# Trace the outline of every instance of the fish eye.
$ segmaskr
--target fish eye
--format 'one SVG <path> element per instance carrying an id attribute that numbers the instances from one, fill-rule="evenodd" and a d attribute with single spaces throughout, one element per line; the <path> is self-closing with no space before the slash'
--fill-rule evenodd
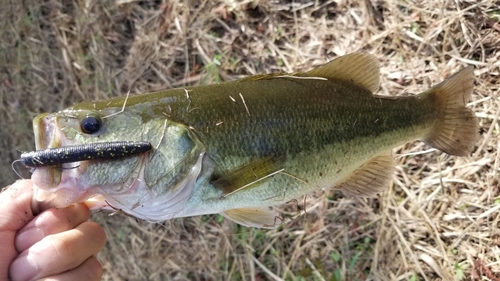
<path id="1" fill-rule="evenodd" d="M 80 123 L 81 128 L 82 132 L 89 134 L 91 134 L 95 133 L 101 129 L 102 125 L 102 120 L 98 117 L 89 115 L 84 118 Z"/>

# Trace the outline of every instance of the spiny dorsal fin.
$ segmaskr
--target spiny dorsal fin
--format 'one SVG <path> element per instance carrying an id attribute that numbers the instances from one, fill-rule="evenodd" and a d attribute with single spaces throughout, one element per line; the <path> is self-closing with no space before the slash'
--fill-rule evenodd
<path id="1" fill-rule="evenodd" d="M 279 217 L 277 212 L 268 208 L 240 208 L 238 209 L 233 209 L 220 213 L 225 217 L 237 223 L 248 227 L 271 228 L 275 228 L 285 222 Z"/>
<path id="2" fill-rule="evenodd" d="M 274 157 L 267 157 L 255 161 L 231 171 L 223 175 L 212 183 L 212 185 L 223 191 L 223 197 L 229 196 L 237 192 L 247 188 L 251 188 L 254 184 L 259 183 L 273 175 L 280 172 L 278 165 L 278 158 Z"/>
<path id="3" fill-rule="evenodd" d="M 267 80 L 276 78 L 280 77 L 284 75 L 294 75 L 282 72 L 277 72 L 279 73 L 263 74 L 258 74 L 242 78 L 237 81 L 242 82 L 249 82 L 261 80 Z"/>
<path id="4" fill-rule="evenodd" d="M 329 79 L 335 79 L 350 82 L 365 88 L 373 93 L 378 91 L 380 80 L 380 72 L 378 60 L 371 54 L 360 52 L 349 54 L 335 59 L 310 71 L 301 74 L 300 76 L 319 77 L 323 77 Z"/>
<path id="5" fill-rule="evenodd" d="M 359 196 L 372 196 L 377 193 L 384 191 L 388 187 L 396 166 L 394 159 L 389 151 L 373 157 L 361 166 L 335 186 L 334 189 L 338 189 L 348 194 Z"/>

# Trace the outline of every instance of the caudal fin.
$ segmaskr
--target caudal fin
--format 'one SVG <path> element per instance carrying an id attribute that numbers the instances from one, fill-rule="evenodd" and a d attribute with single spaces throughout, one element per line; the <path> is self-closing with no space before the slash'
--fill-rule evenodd
<path id="1" fill-rule="evenodd" d="M 470 99 L 473 88 L 474 78 L 472 65 L 455 74 L 445 81 L 437 85 L 424 93 L 426 95 L 438 104 L 439 111 L 437 120 L 433 129 L 423 140 L 432 146 L 452 155 L 464 156 L 471 153 L 478 138 L 478 121 L 475 115 L 471 109 L 464 107 Z"/>

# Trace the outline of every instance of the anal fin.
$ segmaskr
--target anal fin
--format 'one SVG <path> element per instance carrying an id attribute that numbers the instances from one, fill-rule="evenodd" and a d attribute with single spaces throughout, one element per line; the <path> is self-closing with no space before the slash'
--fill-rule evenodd
<path id="1" fill-rule="evenodd" d="M 266 207 L 267 208 L 241 208 L 228 210 L 220 214 L 225 217 L 237 223 L 248 227 L 271 228 L 271 229 L 275 228 L 284 222 L 283 219 L 278 216 L 277 212 Z"/>
<path id="2" fill-rule="evenodd" d="M 337 184 L 333 189 L 338 189 L 350 195 L 363 196 L 372 196 L 377 193 L 384 191 L 388 186 L 394 172 L 396 164 L 391 154 L 391 151 L 389 151 L 375 156 L 362 165 L 352 173 Z"/>

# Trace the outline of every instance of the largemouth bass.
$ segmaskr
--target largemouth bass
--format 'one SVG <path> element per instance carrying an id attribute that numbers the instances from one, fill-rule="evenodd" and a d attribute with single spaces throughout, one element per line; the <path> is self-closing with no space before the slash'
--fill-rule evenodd
<path id="1" fill-rule="evenodd" d="M 379 88 L 379 63 L 372 55 L 354 52 L 307 72 L 286 74 L 259 75 L 221 84 L 181 88 L 140 95 L 128 96 L 101 101 L 80 103 L 57 113 L 39 115 L 33 122 L 37 149 L 115 141 L 147 141 L 153 145 L 152 151 L 119 160 L 94 160 L 35 168 L 32 178 L 37 188 L 37 199 L 58 207 L 85 201 L 96 208 L 119 210 L 137 218 L 153 221 L 161 221 L 174 218 L 219 213 L 236 222 L 247 226 L 272 227 L 281 224 L 280 214 L 268 207 L 285 203 L 321 188 L 335 188 L 354 195 L 369 196 L 384 190 L 392 177 L 395 165 L 391 152 L 393 148 L 417 139 L 449 154 L 463 156 L 471 153 L 478 136 L 478 122 L 473 112 L 465 106 L 472 93 L 474 80 L 472 67 L 468 67 L 427 91 L 414 96 L 394 97 L 373 95 Z"/>

